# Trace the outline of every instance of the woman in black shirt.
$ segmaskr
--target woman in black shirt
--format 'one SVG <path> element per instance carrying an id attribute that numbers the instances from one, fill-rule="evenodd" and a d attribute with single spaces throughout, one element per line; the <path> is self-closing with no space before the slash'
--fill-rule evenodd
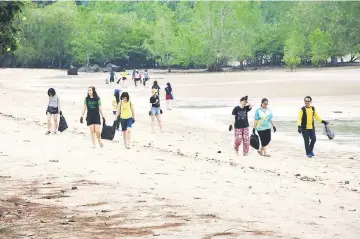
<path id="1" fill-rule="evenodd" d="M 236 106 L 233 110 L 232 112 L 232 116 L 235 117 L 234 128 L 234 137 L 235 135 L 234 148 L 235 149 L 237 156 L 238 154 L 239 148 L 241 144 L 242 141 L 243 143 L 243 155 L 247 157 L 249 150 L 249 130 L 248 113 L 252 108 L 252 107 L 248 102 L 248 96 L 245 96 L 240 99 L 240 106 Z M 229 131 L 233 130 L 233 125 L 229 125 Z"/>
<path id="2" fill-rule="evenodd" d="M 98 141 L 99 146 L 103 148 L 103 143 L 101 142 L 100 133 L 100 123 L 101 125 L 100 117 L 100 113 L 104 122 L 105 120 L 101 106 L 101 100 L 99 96 L 97 94 L 95 87 L 92 86 L 88 88 L 88 94 L 84 101 L 84 105 L 82 113 L 80 120 L 80 123 L 83 123 L 83 117 L 86 111 L 87 111 L 87 115 L 86 120 L 90 130 L 92 143 L 94 148 L 96 147 L 95 144 L 95 134 Z"/>
<path id="3" fill-rule="evenodd" d="M 163 132 L 162 124 L 161 120 L 161 116 L 162 112 L 160 105 L 160 99 L 158 95 L 158 90 L 154 89 L 152 89 L 152 95 L 150 98 L 150 105 L 149 116 L 151 116 L 151 125 L 152 131 L 154 131 L 155 117 L 157 118 L 158 124 L 160 128 L 161 132 Z"/>

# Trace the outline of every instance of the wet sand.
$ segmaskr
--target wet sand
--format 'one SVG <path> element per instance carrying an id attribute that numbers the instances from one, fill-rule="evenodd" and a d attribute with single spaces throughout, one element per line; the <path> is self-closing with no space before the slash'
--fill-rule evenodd
<path id="1" fill-rule="evenodd" d="M 105 114 L 109 122 L 113 119 L 111 105 L 113 88 L 105 84 L 106 74 L 91 74 L 83 73 L 78 76 L 66 76 L 64 71 L 19 69 L 0 69 L 0 135 L 1 139 L 0 162 L 0 238 L 179 238 L 183 239 L 236 238 L 283 238 L 356 239 L 360 234 L 360 162 L 358 145 L 345 143 L 340 140 L 349 135 L 357 139 L 360 135 L 357 122 L 360 117 L 360 69 L 333 69 L 295 72 L 277 71 L 230 73 L 165 74 L 149 75 L 158 80 L 163 87 L 169 80 L 174 87 L 174 109 L 163 114 L 165 133 L 151 133 L 148 111 L 149 88 L 135 88 L 130 80 L 128 90 L 136 111 L 136 121 L 133 131 L 133 147 L 129 150 L 124 148 L 120 135 L 116 135 L 115 142 L 104 141 L 104 148 L 91 149 L 88 129 L 79 123 L 82 103 L 89 85 L 95 85 L 102 100 Z M 236 156 L 233 150 L 233 134 L 227 131 L 231 110 L 242 95 L 248 95 L 252 104 L 257 107 L 262 97 L 267 97 L 279 131 L 274 134 L 270 148 L 271 158 L 260 157 L 253 149 L 248 157 Z M 297 134 L 295 120 L 305 95 L 311 95 L 319 114 L 336 127 L 340 127 L 335 139 L 329 142 L 322 133 L 322 126 L 317 123 L 318 139 L 314 158 L 310 160 L 304 157 L 302 137 Z M 63 111 L 70 128 L 62 134 L 45 136 L 46 126 L 45 112 L 47 101 L 46 91 L 50 87 L 54 87 L 61 98 Z M 340 130 L 344 121 L 349 130 L 345 131 Z M 249 118 L 254 118 L 251 110 Z"/>

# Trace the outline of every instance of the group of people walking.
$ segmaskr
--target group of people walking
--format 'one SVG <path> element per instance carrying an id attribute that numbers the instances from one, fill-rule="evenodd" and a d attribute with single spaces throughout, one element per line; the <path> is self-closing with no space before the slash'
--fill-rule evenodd
<path id="1" fill-rule="evenodd" d="M 229 125 L 229 131 L 234 130 L 234 148 L 237 155 L 239 155 L 239 148 L 242 142 L 243 146 L 243 155 L 247 156 L 249 152 L 250 139 L 249 134 L 249 129 L 248 112 L 252 110 L 252 106 L 248 102 L 248 96 L 245 96 L 240 99 L 240 105 L 235 107 L 232 112 L 232 121 L 235 121 Z M 314 119 L 326 125 L 329 125 L 327 121 L 321 119 L 312 105 L 311 107 L 312 99 L 309 95 L 304 98 L 305 106 L 301 107 L 298 117 L 298 132 L 303 135 L 306 156 L 310 158 L 315 156 L 314 152 L 314 148 L 316 140 L 316 136 L 314 123 Z M 268 107 L 268 99 L 262 98 L 260 107 L 256 109 L 254 117 L 254 123 L 252 133 L 255 134 L 257 133 L 260 139 L 261 145 L 257 151 L 261 156 L 270 157 L 270 155 L 266 149 L 271 141 L 271 131 L 276 132 L 277 130 L 273 120 L 273 116 L 271 111 Z"/>
<path id="2" fill-rule="evenodd" d="M 118 89 L 115 89 L 112 107 L 114 118 L 114 125 L 117 130 L 121 129 L 125 147 L 130 149 L 131 133 L 132 126 L 135 122 L 135 116 L 134 105 L 130 100 L 130 96 L 128 92 L 122 92 Z M 315 156 L 314 152 L 314 148 L 316 141 L 315 120 L 328 126 L 328 122 L 322 119 L 312 105 L 312 99 L 309 95 L 304 98 L 304 105 L 299 112 L 297 121 L 298 129 L 298 133 L 303 135 L 306 156 L 310 158 Z M 248 96 L 245 96 L 240 99 L 240 104 L 232 110 L 232 122 L 229 126 L 229 131 L 234 130 L 234 148 L 237 155 L 239 155 L 239 149 L 241 144 L 243 144 L 243 155 L 248 156 L 250 143 L 248 112 L 252 110 L 253 106 L 248 101 Z M 93 147 L 96 145 L 96 138 L 100 147 L 103 147 L 100 134 L 101 117 L 104 123 L 106 121 L 103 113 L 101 100 L 96 91 L 95 87 L 91 86 L 85 98 L 82 112 L 79 123 L 83 123 L 83 118 L 86 112 L 86 121 L 89 128 Z M 277 129 L 273 120 L 273 115 L 271 111 L 268 107 L 268 99 L 263 98 L 259 107 L 255 110 L 252 134 L 258 134 L 261 144 L 257 151 L 259 155 L 266 157 L 271 157 L 267 149 L 270 142 L 272 131 L 275 133 Z M 151 118 L 151 126 L 153 133 L 156 120 L 162 133 L 163 131 L 161 116 L 163 112 L 160 102 L 160 87 L 157 81 L 154 81 L 151 91 L 151 96 L 149 100 L 149 115 Z M 53 120 L 53 133 L 56 134 L 58 125 L 57 116 L 62 114 L 60 106 L 60 99 L 53 88 L 49 88 L 47 93 L 49 98 L 48 105 L 46 112 L 48 124 L 48 128 L 46 135 L 51 134 L 51 120 Z M 171 84 L 168 82 L 165 89 L 165 97 L 167 110 L 171 110 L 171 102 L 173 99 L 173 90 Z"/>
<path id="3" fill-rule="evenodd" d="M 130 96 L 128 92 L 122 92 L 118 89 L 115 89 L 112 104 L 112 110 L 114 117 L 114 128 L 119 131 L 121 129 L 125 147 L 130 149 L 131 131 L 132 126 L 135 122 L 135 116 L 134 105 L 130 100 Z M 86 117 L 85 119 L 90 130 L 90 134 L 92 142 L 92 146 L 95 147 L 97 142 L 100 147 L 104 147 L 101 138 L 101 132 L 100 127 L 102 118 L 103 123 L 105 122 L 105 118 L 103 112 L 101 99 L 96 91 L 95 87 L 91 86 L 88 89 L 87 95 L 84 100 L 83 108 L 80 119 L 80 123 L 84 123 L 84 116 L 86 112 Z M 48 123 L 48 128 L 47 135 L 51 133 L 51 128 L 53 125 L 53 133 L 56 134 L 58 125 L 58 114 L 61 114 L 60 105 L 60 99 L 53 88 L 49 88 L 48 93 L 49 100 L 46 112 Z M 151 91 L 149 115 L 151 119 L 151 127 L 154 133 L 155 120 L 157 120 L 161 132 L 163 132 L 163 128 L 161 118 L 163 111 L 160 104 L 160 87 L 157 81 L 154 81 Z M 173 91 L 170 83 L 168 81 L 165 91 L 165 97 L 167 104 L 167 109 L 171 110 L 171 104 L 170 102 L 173 98 Z M 53 123 L 52 125 L 51 119 L 53 119 Z"/>

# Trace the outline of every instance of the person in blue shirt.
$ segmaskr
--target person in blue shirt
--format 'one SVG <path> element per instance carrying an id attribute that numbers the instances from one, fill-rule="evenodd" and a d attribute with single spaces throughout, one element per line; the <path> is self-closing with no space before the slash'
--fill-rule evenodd
<path id="1" fill-rule="evenodd" d="M 267 152 L 267 147 L 269 144 L 271 140 L 271 127 L 273 128 L 274 132 L 276 132 L 276 128 L 272 119 L 273 117 L 272 113 L 268 107 L 268 100 L 264 97 L 261 102 L 261 107 L 256 110 L 254 118 L 255 119 L 254 124 L 253 133 L 254 135 L 256 130 L 257 131 L 260 138 L 261 143 L 261 147 L 259 148 L 258 152 L 261 156 L 270 157 L 270 156 Z"/>

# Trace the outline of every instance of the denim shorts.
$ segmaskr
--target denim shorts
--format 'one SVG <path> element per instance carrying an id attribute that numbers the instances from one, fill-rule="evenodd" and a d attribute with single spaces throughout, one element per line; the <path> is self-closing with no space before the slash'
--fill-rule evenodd
<path id="1" fill-rule="evenodd" d="M 152 107 L 151 110 L 151 114 L 157 116 L 155 115 L 160 115 L 160 108 L 158 107 Z"/>
<path id="2" fill-rule="evenodd" d="M 129 119 L 120 119 L 120 120 L 122 131 L 126 131 L 127 129 L 132 127 L 132 122 L 133 122 L 132 118 L 127 118 Z"/>

